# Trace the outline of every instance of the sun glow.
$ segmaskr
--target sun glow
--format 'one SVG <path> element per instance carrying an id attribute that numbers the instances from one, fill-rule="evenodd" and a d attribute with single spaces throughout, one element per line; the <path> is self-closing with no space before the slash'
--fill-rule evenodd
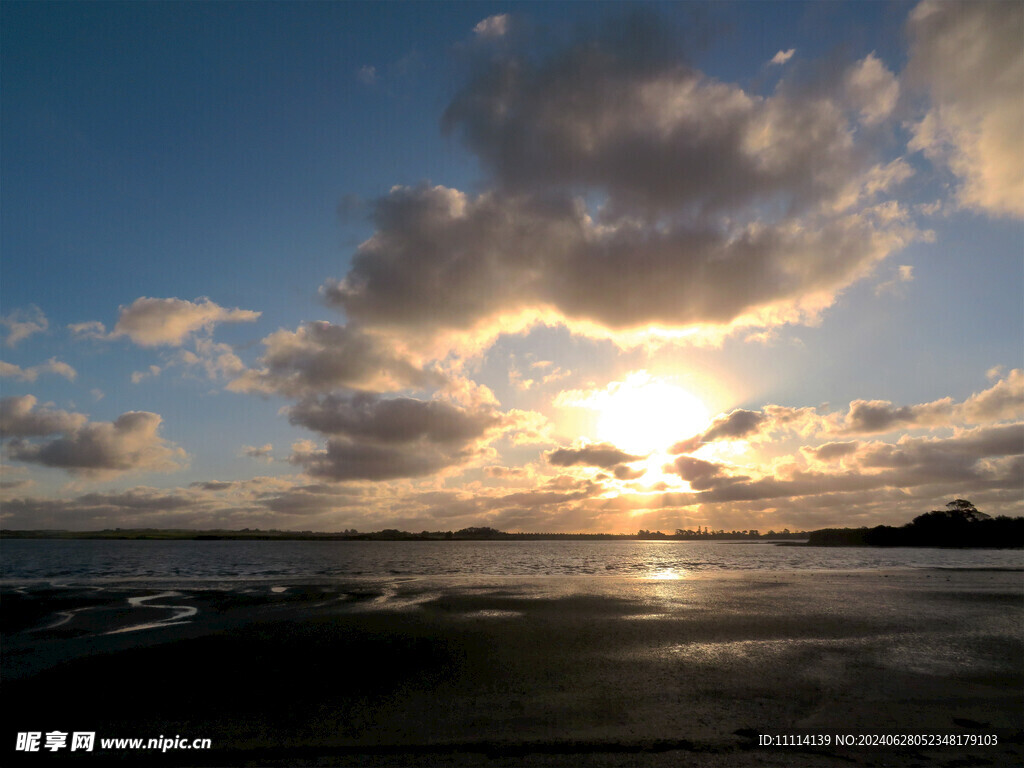
<path id="1" fill-rule="evenodd" d="M 611 384 L 604 390 L 593 394 L 588 405 L 599 413 L 595 429 L 597 440 L 611 443 L 622 450 L 635 454 L 647 454 L 665 451 L 674 443 L 700 433 L 708 424 L 711 416 L 702 401 L 686 390 L 665 380 L 652 377 L 645 371 L 638 371 L 628 375 L 624 381 Z"/>

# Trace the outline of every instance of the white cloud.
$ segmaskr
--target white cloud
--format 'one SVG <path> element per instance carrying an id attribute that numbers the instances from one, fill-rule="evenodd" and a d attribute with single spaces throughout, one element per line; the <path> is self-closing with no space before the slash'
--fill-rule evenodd
<path id="1" fill-rule="evenodd" d="M 899 265 L 896 274 L 890 279 L 876 286 L 875 291 L 876 295 L 880 295 L 884 293 L 897 293 L 902 285 L 912 281 L 914 278 L 912 265 Z"/>
<path id="2" fill-rule="evenodd" d="M 768 63 L 776 65 L 780 65 L 784 64 L 790 60 L 796 52 L 795 47 L 787 50 L 779 50 Z"/>
<path id="3" fill-rule="evenodd" d="M 205 298 L 198 299 L 194 302 L 173 298 L 164 299 L 141 297 L 127 307 L 122 307 L 119 318 L 110 337 L 128 336 L 134 343 L 144 347 L 163 346 L 180 346 L 199 330 L 211 331 L 216 324 L 227 322 L 251 322 L 260 318 L 261 312 L 238 309 L 226 309 Z"/>
<path id="4" fill-rule="evenodd" d="M 882 434 L 915 429 L 935 429 L 973 425 L 990 425 L 1017 419 L 1024 419 L 1024 370 L 1014 369 L 986 389 L 976 393 L 959 403 L 948 397 L 925 403 L 902 406 L 896 406 L 888 400 L 853 400 L 845 412 L 820 413 L 817 409 L 767 405 L 758 411 L 739 409 L 718 417 L 703 434 L 681 441 L 672 448 L 672 453 L 689 453 L 697 450 L 703 443 L 734 439 L 764 440 L 795 434 L 806 436 L 841 436 Z"/>
<path id="5" fill-rule="evenodd" d="M 109 337 L 107 333 L 105 325 L 99 321 L 88 321 L 81 323 L 71 324 L 67 326 L 75 339 L 107 340 Z"/>
<path id="6" fill-rule="evenodd" d="M 926 0 L 913 9 L 908 24 L 912 43 L 907 73 L 912 82 L 928 90 L 932 104 L 924 118 L 913 127 L 915 136 L 909 147 L 923 152 L 933 161 L 946 164 L 961 181 L 957 196 L 961 205 L 998 216 L 1024 217 L 1024 142 L 1020 137 L 1024 121 L 1024 5 L 1019 2 L 938 2 Z"/>
<path id="7" fill-rule="evenodd" d="M 0 316 L 0 326 L 7 328 L 7 336 L 4 343 L 8 347 L 13 348 L 21 341 L 36 333 L 44 332 L 48 327 L 48 320 L 40 309 L 32 304 L 28 309 L 17 309 L 4 316 Z"/>
<path id="8" fill-rule="evenodd" d="M 376 68 L 372 65 L 364 65 L 357 71 L 357 77 L 360 82 L 365 85 L 370 86 L 374 85 L 377 81 L 377 73 Z"/>
<path id="9" fill-rule="evenodd" d="M 860 112 L 860 121 L 867 126 L 877 125 L 890 116 L 896 107 L 900 92 L 899 83 L 895 76 L 872 52 L 846 72 L 844 81 L 847 97 Z"/>
<path id="10" fill-rule="evenodd" d="M 71 366 L 54 358 L 50 358 L 46 363 L 25 368 L 6 362 L 0 361 L 0 377 L 8 377 L 23 381 L 31 382 L 36 380 L 40 374 L 50 373 L 62 376 L 70 381 L 74 381 L 77 376 L 76 370 Z"/>
<path id="11" fill-rule="evenodd" d="M 132 372 L 130 379 L 133 384 L 137 384 L 148 378 L 154 378 L 159 376 L 162 371 L 161 367 L 156 365 L 150 365 L 146 371 L 138 371 Z"/>
<path id="12" fill-rule="evenodd" d="M 244 364 L 230 345 L 223 343 L 217 343 L 207 338 L 196 338 L 195 343 L 195 352 L 183 350 L 178 353 L 174 363 L 190 367 L 200 368 L 210 380 L 227 379 L 233 379 L 244 373 L 246 369 Z"/>
<path id="13" fill-rule="evenodd" d="M 476 24 L 473 30 L 475 34 L 483 38 L 495 38 L 503 36 L 508 32 L 510 19 L 509 14 L 501 14 L 488 17 Z"/>
<path id="14" fill-rule="evenodd" d="M 273 462 L 272 451 L 272 444 L 267 443 L 261 446 L 251 446 L 247 445 L 242 447 L 242 454 L 249 457 L 259 460 L 269 462 Z"/>

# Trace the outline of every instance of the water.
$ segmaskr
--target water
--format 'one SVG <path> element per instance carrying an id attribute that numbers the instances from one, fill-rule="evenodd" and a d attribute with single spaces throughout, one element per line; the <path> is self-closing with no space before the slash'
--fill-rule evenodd
<path id="1" fill-rule="evenodd" d="M 734 571 L 845 571 L 923 568 L 984 569 L 1024 569 L 1024 554 L 1019 550 L 948 550 L 929 548 L 820 548 L 780 546 L 765 542 L 542 541 L 367 542 L 263 541 L 185 541 L 5 540 L 0 543 L 0 582 L 8 586 L 43 581 L 174 581 L 184 584 L 203 581 L 321 581 L 337 578 L 411 576 L 563 576 L 661 578 L 685 577 L 687 573 Z"/>

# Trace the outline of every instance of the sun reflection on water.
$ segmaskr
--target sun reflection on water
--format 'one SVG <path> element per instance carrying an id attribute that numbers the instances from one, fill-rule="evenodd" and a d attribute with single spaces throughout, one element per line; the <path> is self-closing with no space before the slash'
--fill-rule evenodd
<path id="1" fill-rule="evenodd" d="M 683 579 L 686 574 L 686 570 L 675 568 L 661 568 L 650 572 L 644 577 L 653 580 L 676 580 Z"/>

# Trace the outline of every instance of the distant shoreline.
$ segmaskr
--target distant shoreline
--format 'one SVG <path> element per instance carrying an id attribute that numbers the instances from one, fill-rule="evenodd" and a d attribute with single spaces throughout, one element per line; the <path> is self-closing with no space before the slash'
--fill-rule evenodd
<path id="1" fill-rule="evenodd" d="M 137 529 L 85 531 L 51 530 L 0 530 L 0 540 L 205 541 L 314 541 L 337 542 L 370 541 L 397 542 L 518 541 L 634 541 L 697 542 L 720 541 L 747 543 L 773 543 L 779 546 L 824 548 L 847 547 L 889 548 L 894 547 L 958 549 L 1024 549 L 1024 541 L 1021 536 L 969 537 L 953 540 L 916 540 L 912 537 L 884 535 L 895 529 L 884 530 L 863 528 L 845 528 L 806 532 L 754 535 L 726 532 L 695 536 L 663 534 L 555 533 L 522 533 L 462 534 L 458 532 L 430 532 L 418 534 L 399 531 L 388 531 L 361 533 L 332 533 L 328 532 L 187 530 Z"/>
<path id="2" fill-rule="evenodd" d="M 751 541 L 768 542 L 775 541 L 806 542 L 810 534 L 806 532 L 759 533 L 735 532 L 712 532 L 707 534 L 683 535 L 645 532 L 638 534 L 591 533 L 525 533 L 488 530 L 414 533 L 392 530 L 373 532 L 326 532 L 263 530 L 110 529 L 91 531 L 74 531 L 55 529 L 15 530 L 2 529 L 0 539 L 107 540 L 274 541 L 485 541 L 616 540 L 671 541 Z"/>

